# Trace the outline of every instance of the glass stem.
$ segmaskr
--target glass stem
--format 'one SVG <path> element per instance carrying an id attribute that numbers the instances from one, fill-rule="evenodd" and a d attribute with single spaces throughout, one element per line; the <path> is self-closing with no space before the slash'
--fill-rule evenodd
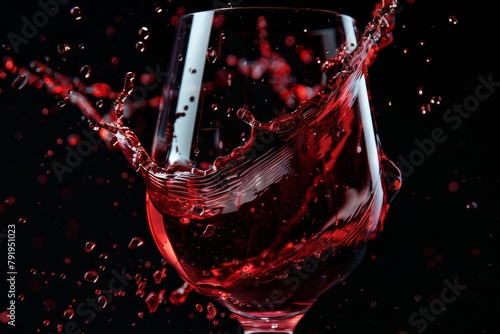
<path id="1" fill-rule="evenodd" d="M 295 328 L 297 324 L 303 316 L 305 314 L 298 314 L 289 318 L 277 319 L 256 319 L 244 317 L 239 315 L 235 315 L 244 332 L 238 331 L 238 333 L 247 334 L 267 334 L 265 333 L 275 334 L 279 333 L 284 334 L 293 334 Z"/>

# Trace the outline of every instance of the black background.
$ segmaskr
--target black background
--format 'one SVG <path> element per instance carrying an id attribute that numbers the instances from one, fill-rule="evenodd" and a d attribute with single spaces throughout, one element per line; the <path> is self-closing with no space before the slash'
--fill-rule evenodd
<path id="1" fill-rule="evenodd" d="M 378 239 L 370 243 L 364 261 L 341 285 L 324 294 L 298 325 L 296 333 L 419 333 L 408 317 L 421 308 L 436 304 L 448 280 L 468 287 L 427 325 L 424 333 L 499 333 L 500 301 L 498 267 L 499 243 L 497 154 L 499 150 L 498 114 L 500 103 L 500 87 L 479 103 L 455 130 L 443 118 L 443 114 L 455 104 L 473 101 L 481 77 L 500 82 L 495 45 L 498 39 L 494 9 L 478 2 L 434 1 L 404 1 L 398 11 L 393 43 L 381 52 L 369 71 L 369 82 L 381 140 L 385 153 L 397 163 L 423 152 L 414 141 L 429 139 L 435 129 L 442 128 L 448 139 L 423 155 L 424 159 L 406 173 L 402 188 L 392 203 L 383 232 Z M 154 282 L 153 273 L 165 267 L 149 233 L 144 205 L 145 185 L 119 153 L 102 144 L 59 182 L 50 167 L 53 161 L 64 162 L 66 139 L 70 134 L 80 134 L 87 126 L 75 106 L 56 107 L 59 99 L 27 85 L 21 90 L 11 89 L 15 74 L 4 72 L 6 77 L 0 80 L 0 176 L 0 233 L 6 233 L 8 224 L 16 224 L 16 328 L 0 323 L 1 333 L 56 333 L 58 325 L 70 322 L 62 315 L 71 304 L 74 308 L 96 294 L 95 289 L 106 289 L 114 268 L 146 281 L 145 295 L 165 288 L 167 298 L 154 313 L 148 312 L 144 298 L 136 295 L 137 285 L 133 280 L 88 324 L 85 317 L 76 315 L 72 320 L 86 333 L 237 333 L 239 328 L 226 309 L 216 303 L 218 324 L 207 319 L 206 306 L 209 299 L 192 292 L 183 305 L 172 305 L 167 295 L 183 283 L 168 265 L 166 278 L 159 286 Z M 10 56 L 20 68 L 29 66 L 30 61 L 50 56 L 49 65 L 68 76 L 79 76 L 80 66 L 89 65 L 93 73 L 84 83 L 106 82 L 115 90 L 120 90 L 126 72 L 144 73 L 146 66 L 165 68 L 172 42 L 173 27 L 169 22 L 181 6 L 186 12 L 214 8 L 212 1 L 72 1 L 60 6 L 59 13 L 17 52 L 3 48 L 1 57 Z M 233 1 L 241 6 L 266 5 L 321 8 L 339 11 L 357 18 L 361 27 L 368 23 L 376 1 L 311 1 L 263 2 Z M 24 16 L 30 19 L 40 8 L 35 1 L 3 1 L 0 7 L 1 44 L 9 44 L 7 33 L 21 31 Z M 155 124 L 156 109 L 147 107 L 128 120 L 139 134 L 145 146 L 149 147 Z M 143 54 L 136 50 L 137 32 L 144 25 L 152 32 Z M 8 290 L 2 273 L 0 313 L 6 308 Z M 87 270 L 99 271 L 100 279 L 94 285 L 82 279 Z M 0 265 L 5 268 L 7 260 L 6 239 L 1 239 Z M 65 42 L 73 48 L 67 55 L 59 55 L 57 45 Z M 82 19 L 77 21 L 69 12 L 74 5 L 82 9 Z M 132 249 L 127 247 L 133 237 L 141 238 L 145 245 Z M 431 110 L 424 114 L 420 109 L 437 96 L 441 103 L 430 104 Z M 86 252 L 84 245 L 90 241 L 96 244 L 94 251 Z M 108 26 L 116 29 L 113 36 L 105 37 Z M 149 97 L 158 96 L 159 88 L 148 91 Z M 204 306 L 202 313 L 195 310 L 197 302 Z M 119 57 L 118 65 L 111 64 L 111 57 Z M 51 110 L 47 116 L 42 113 L 43 107 Z M 157 6 L 164 8 L 162 13 L 154 12 Z M 449 17 L 457 17 L 456 25 Z"/>

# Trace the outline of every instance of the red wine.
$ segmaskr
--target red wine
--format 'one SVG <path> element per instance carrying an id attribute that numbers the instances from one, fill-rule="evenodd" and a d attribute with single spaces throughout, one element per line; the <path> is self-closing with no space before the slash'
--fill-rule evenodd
<path id="1" fill-rule="evenodd" d="M 376 136 L 366 89 L 364 69 L 374 60 L 378 50 L 391 42 L 393 25 L 391 13 L 392 2 L 380 2 L 374 12 L 374 19 L 359 38 L 360 45 L 338 45 L 338 56 L 317 64 L 321 69 L 304 70 L 301 62 L 315 64 L 311 55 L 305 49 L 300 52 L 299 73 L 326 74 L 327 82 L 323 85 L 303 83 L 290 88 L 287 92 L 295 91 L 300 103 L 294 111 L 282 113 L 269 120 L 269 113 L 243 104 L 238 110 L 227 109 L 229 118 L 225 128 L 234 127 L 231 140 L 218 140 L 212 148 L 194 146 L 191 152 L 183 152 L 185 160 L 171 163 L 151 158 L 132 130 L 124 126 L 124 104 L 133 90 L 134 73 L 128 73 L 122 91 L 115 94 L 106 83 L 87 86 L 51 69 L 39 62 L 33 62 L 32 67 L 41 77 L 22 69 L 12 86 L 18 90 L 27 83 L 38 88 L 45 87 L 50 94 L 59 94 L 80 109 L 107 143 L 120 149 L 132 166 L 142 173 L 147 187 L 148 218 L 152 233 L 161 253 L 191 287 L 202 294 L 216 297 L 230 309 L 240 314 L 257 317 L 277 317 L 306 311 L 322 293 L 345 278 L 362 259 L 366 243 L 381 232 L 391 193 L 398 189 L 400 181 L 399 171 L 383 154 Z M 260 16 L 258 22 L 260 51 L 267 56 L 263 63 L 273 64 L 274 75 L 266 76 L 274 91 L 282 99 L 282 88 L 288 88 L 292 67 L 272 51 L 271 44 L 264 40 L 267 23 Z M 177 117 L 184 117 L 186 113 L 178 112 L 164 126 L 162 149 L 175 150 L 174 138 L 183 134 L 172 132 Z M 112 111 L 102 117 L 89 101 L 88 96 L 115 100 Z M 265 82 L 262 64 L 256 61 L 252 70 L 246 65 L 238 69 L 244 74 L 248 71 L 255 83 Z M 214 102 L 202 102 L 196 113 L 218 109 Z M 223 78 L 228 86 L 238 87 L 237 80 L 248 76 Z M 216 61 L 217 49 L 208 49 L 207 60 L 212 64 Z M 286 107 L 295 106 L 290 95 L 283 94 Z M 294 46 L 295 36 L 284 36 L 286 46 Z M 8 56 L 4 62 L 15 72 L 12 60 Z M 227 64 L 239 64 L 234 55 Z M 189 75 L 195 75 L 197 69 L 189 68 Z M 207 129 L 197 128 L 198 134 Z"/>
<path id="2" fill-rule="evenodd" d="M 362 72 L 343 83 L 350 87 L 349 93 L 342 91 L 332 99 L 332 90 L 328 88 L 300 107 L 295 113 L 285 115 L 267 123 L 260 123 L 248 110 L 240 109 L 237 115 L 252 128 L 252 138 L 226 156 L 218 157 L 206 171 L 184 166 L 170 167 L 169 173 L 150 167 L 147 178 L 149 223 L 158 247 L 183 278 L 202 294 L 216 297 L 233 311 L 247 315 L 265 317 L 268 312 L 290 314 L 307 310 L 322 293 L 346 277 L 361 260 L 366 242 L 380 233 L 388 204 L 388 185 L 384 177 L 383 161 L 387 161 L 377 142 L 373 129 Z"/>

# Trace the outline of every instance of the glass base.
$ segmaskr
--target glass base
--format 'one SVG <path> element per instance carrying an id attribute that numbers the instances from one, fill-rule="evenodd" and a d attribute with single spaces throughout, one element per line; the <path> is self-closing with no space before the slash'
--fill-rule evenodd
<path id="1" fill-rule="evenodd" d="M 254 318 L 250 318 L 235 314 L 236 318 L 242 327 L 243 329 L 243 334 L 261 334 L 272 333 L 293 334 L 295 328 L 298 322 L 300 321 L 304 314 L 300 313 L 291 317 L 278 319 Z"/>

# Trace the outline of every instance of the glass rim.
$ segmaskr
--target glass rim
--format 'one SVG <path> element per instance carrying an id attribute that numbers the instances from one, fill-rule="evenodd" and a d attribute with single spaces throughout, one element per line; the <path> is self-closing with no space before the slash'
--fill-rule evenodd
<path id="1" fill-rule="evenodd" d="M 196 14 L 205 13 L 217 13 L 242 11 L 255 10 L 253 11 L 261 10 L 265 11 L 266 10 L 270 11 L 283 12 L 301 12 L 320 13 L 327 14 L 340 17 L 351 20 L 356 23 L 356 19 L 348 14 L 344 14 L 338 11 L 307 7 L 304 8 L 298 7 L 272 6 L 242 6 L 238 7 L 216 8 L 213 9 L 203 10 L 182 14 L 179 18 L 188 17 Z"/>

